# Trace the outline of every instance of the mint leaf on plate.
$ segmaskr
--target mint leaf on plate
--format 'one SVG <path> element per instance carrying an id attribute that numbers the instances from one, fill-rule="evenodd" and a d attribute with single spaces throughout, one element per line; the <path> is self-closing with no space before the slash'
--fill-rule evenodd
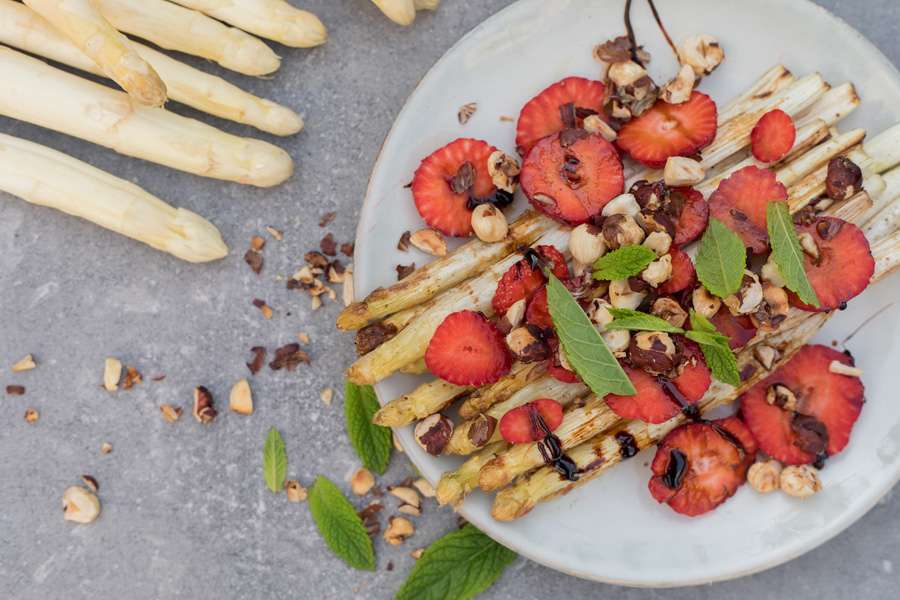
<path id="1" fill-rule="evenodd" d="M 594 278 L 600 280 L 615 280 L 624 279 L 639 274 L 656 258 L 656 254 L 647 247 L 639 245 L 631 245 L 622 247 L 599 258 L 594 264 Z"/>
<path id="2" fill-rule="evenodd" d="M 617 360 L 608 348 L 600 334 L 589 319 L 582 308 L 558 278 L 548 271 L 547 275 L 549 279 L 547 289 L 549 311 L 567 359 L 570 364 L 583 381 L 599 398 L 609 393 L 620 395 L 636 395 L 635 388 Z"/>
<path id="3" fill-rule="evenodd" d="M 324 476 L 319 476 L 309 492 L 308 501 L 310 511 L 317 528 L 330 549 L 350 566 L 358 570 L 375 570 L 375 558 L 372 542 L 361 520 L 353 506 L 345 497 L 337 486 Z"/>
<path id="4" fill-rule="evenodd" d="M 466 525 L 462 529 L 449 533 L 429 546 L 415 564 L 409 576 L 396 595 L 395 600 L 469 600 L 484 591 L 498 579 L 505 568 L 516 559 L 517 555 L 493 540 L 471 525 Z"/>
<path id="5" fill-rule="evenodd" d="M 287 455 L 284 442 L 279 432 L 275 427 L 271 427 L 269 431 L 264 445 L 263 462 L 263 470 L 265 482 L 270 490 L 274 493 L 280 492 L 283 488 L 287 470 Z"/>
<path id="6" fill-rule="evenodd" d="M 622 329 L 640 331 L 656 331 L 679 334 L 684 332 L 683 329 L 674 326 L 665 320 L 657 316 L 631 309 L 615 308 L 608 308 L 609 311 L 615 320 L 606 327 L 607 330 L 617 330 Z"/>
<path id="7" fill-rule="evenodd" d="M 803 303 L 817 307 L 821 306 L 819 300 L 806 274 L 804 267 L 804 253 L 800 245 L 794 224 L 786 202 L 773 202 L 767 204 L 767 227 L 774 260 L 788 288 L 796 293 Z"/>
<path id="8" fill-rule="evenodd" d="M 701 239 L 699 248 L 695 263 L 695 270 L 700 281 L 707 290 L 718 297 L 723 298 L 735 293 L 740 289 L 746 262 L 746 250 L 743 242 L 739 236 L 716 218 L 710 217 L 708 226 Z"/>
<path id="9" fill-rule="evenodd" d="M 383 474 L 388 466 L 392 447 L 391 429 L 374 424 L 372 420 L 374 415 L 380 407 L 373 388 L 367 385 L 361 386 L 347 381 L 345 387 L 344 409 L 347 432 L 352 445 L 366 468 L 379 474 Z"/>

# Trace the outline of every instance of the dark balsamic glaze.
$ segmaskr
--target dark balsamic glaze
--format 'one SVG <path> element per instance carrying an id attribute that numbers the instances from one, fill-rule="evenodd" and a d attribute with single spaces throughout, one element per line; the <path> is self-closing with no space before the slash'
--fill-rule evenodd
<path id="1" fill-rule="evenodd" d="M 717 424 L 713 423 L 711 425 L 716 432 L 736 448 L 743 454 L 746 454 L 746 449 L 741 441 L 734 435 L 731 432 Z"/>
<path id="2" fill-rule="evenodd" d="M 619 445 L 620 450 L 620 454 L 623 459 L 629 459 L 636 455 L 639 451 L 635 438 L 629 433 L 625 431 L 621 431 L 615 434 L 615 438 Z"/>
<path id="3" fill-rule="evenodd" d="M 538 442 L 538 448 L 546 464 L 552 467 L 564 478 L 569 481 L 577 481 L 579 477 L 579 470 L 575 462 L 563 452 L 560 439 L 552 433 L 537 409 L 533 407 L 529 412 L 534 431 L 544 433 L 544 438 Z"/>
<path id="4" fill-rule="evenodd" d="M 669 396 L 680 406 L 682 414 L 686 417 L 695 422 L 703 421 L 697 406 L 689 402 L 671 380 L 661 375 L 657 379 Z"/>
<path id="5" fill-rule="evenodd" d="M 687 459 L 685 454 L 677 448 L 670 449 L 669 461 L 665 473 L 662 477 L 663 484 L 670 489 L 679 489 L 681 485 L 683 478 L 687 468 Z"/>

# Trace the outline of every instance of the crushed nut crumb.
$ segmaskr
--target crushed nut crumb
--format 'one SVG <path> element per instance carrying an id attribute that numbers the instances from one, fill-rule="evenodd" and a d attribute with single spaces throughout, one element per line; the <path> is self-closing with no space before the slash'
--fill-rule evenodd
<path id="1" fill-rule="evenodd" d="M 388 492 L 398 498 L 406 504 L 413 506 L 417 508 L 421 506 L 421 501 L 415 489 L 405 486 L 396 486 L 389 488 Z"/>
<path id="2" fill-rule="evenodd" d="M 476 102 L 472 102 L 464 105 L 459 109 L 457 114 L 458 120 L 461 125 L 464 125 L 470 120 L 477 110 L 478 106 Z"/>
<path id="3" fill-rule="evenodd" d="M 350 242 L 342 243 L 340 247 L 341 253 L 348 257 L 353 257 L 355 246 L 355 244 Z"/>
<path id="4" fill-rule="evenodd" d="M 427 498 L 431 498 L 435 497 L 435 489 L 425 478 L 420 478 L 415 480 L 412 484 L 418 491 L 422 496 Z"/>
<path id="5" fill-rule="evenodd" d="M 26 392 L 26 388 L 21 385 L 7 385 L 5 389 L 6 389 L 6 394 L 12 396 L 23 396 Z"/>
<path id="6" fill-rule="evenodd" d="M 99 491 L 99 485 L 96 479 L 92 476 L 84 473 L 81 477 L 86 487 L 93 492 L 96 493 Z"/>
<path id="7" fill-rule="evenodd" d="M 263 256 L 258 252 L 252 249 L 248 249 L 244 256 L 244 261 L 248 264 L 252 271 L 258 275 L 260 274 L 263 268 L 264 264 Z"/>
<path id="8" fill-rule="evenodd" d="M 11 369 L 13 373 L 17 373 L 26 371 L 34 369 L 37 366 L 31 354 L 29 354 L 21 359 L 13 365 L 12 365 Z"/>
<path id="9" fill-rule="evenodd" d="M 333 222 L 337 214 L 335 211 L 332 211 L 327 213 L 322 216 L 319 222 L 319 227 L 323 228 Z"/>
<path id="10" fill-rule="evenodd" d="M 241 379 L 231 389 L 229 397 L 229 407 L 231 411 L 243 415 L 250 415 L 254 412 L 254 407 L 252 395 L 252 391 L 248 382 L 246 379 Z"/>
<path id="11" fill-rule="evenodd" d="M 377 535 L 380 531 L 380 524 L 378 518 L 378 514 L 383 510 L 383 506 L 380 502 L 374 501 L 361 510 L 358 514 L 363 523 L 363 524 L 367 531 L 368 535 L 373 536 Z"/>
<path id="12" fill-rule="evenodd" d="M 405 518 L 401 517 L 390 517 L 388 527 L 384 533 L 384 539 L 390 544 L 396 546 L 400 545 L 409 537 L 414 534 L 414 528 L 412 522 Z"/>
<path id="13" fill-rule="evenodd" d="M 284 484 L 284 488 L 289 502 L 298 503 L 306 500 L 308 494 L 306 489 L 296 480 L 286 480 Z"/>
<path id="14" fill-rule="evenodd" d="M 129 390 L 143 381 L 142 374 L 135 368 L 130 366 L 126 368 L 126 373 L 122 385 L 122 389 Z"/>
<path id="15" fill-rule="evenodd" d="M 101 454 L 110 454 L 113 450 L 113 445 L 107 442 L 103 442 L 100 448 Z"/>
<path id="16" fill-rule="evenodd" d="M 447 246 L 446 241 L 438 231 L 429 228 L 425 228 L 414 233 L 410 237 L 410 242 L 419 250 L 433 256 L 441 257 L 447 255 Z"/>
<path id="17" fill-rule="evenodd" d="M 327 233 L 320 241 L 320 248 L 321 252 L 328 256 L 335 256 L 337 253 L 337 244 L 332 233 Z"/>
<path id="18" fill-rule="evenodd" d="M 267 304 L 264 300 L 256 298 L 252 302 L 253 305 L 260 310 L 264 318 L 268 320 L 272 318 L 273 314 L 273 310 Z"/>
<path id="19" fill-rule="evenodd" d="M 169 423 L 173 423 L 179 420 L 184 410 L 180 407 L 176 407 L 170 404 L 163 404 L 159 407 L 165 421 Z"/>
<path id="20" fill-rule="evenodd" d="M 269 363 L 270 370 L 276 371 L 284 368 L 290 371 L 294 371 L 301 363 L 310 364 L 310 358 L 308 354 L 301 350 L 298 343 L 291 343 L 276 349 L 274 360 Z"/>
<path id="21" fill-rule="evenodd" d="M 277 241 L 283 241 L 283 232 L 271 226 L 266 226 L 265 229 L 270 235 L 274 239 Z"/>
<path id="22" fill-rule="evenodd" d="M 398 281 L 402 280 L 414 272 L 416 268 L 416 263 L 412 263 L 408 265 L 404 265 L 398 264 L 395 268 L 397 273 L 397 277 Z"/>
<path id="23" fill-rule="evenodd" d="M 257 252 L 261 252 L 265 246 L 266 240 L 262 237 L 258 235 L 254 235 L 251 239 L 250 244 L 250 248 Z"/>
<path id="24" fill-rule="evenodd" d="M 409 556 L 414 559 L 417 560 L 421 557 L 424 552 L 424 548 L 419 548 L 409 553 Z"/>
<path id="25" fill-rule="evenodd" d="M 267 352 L 264 347 L 257 346 L 250 349 L 250 350 L 253 355 L 253 359 L 246 364 L 252 375 L 256 375 L 262 368 L 265 362 Z"/>
<path id="26" fill-rule="evenodd" d="M 192 414 L 199 423 L 208 424 L 212 422 L 218 414 L 213 405 L 213 397 L 210 391 L 205 386 L 199 386 L 194 389 L 193 396 L 193 409 Z"/>
<path id="27" fill-rule="evenodd" d="M 401 236 L 398 241 L 397 245 L 397 249 L 403 252 L 407 252 L 409 249 L 411 238 L 411 232 L 407 230 Z"/>
<path id="28" fill-rule="evenodd" d="M 332 388 L 324 388 L 320 393 L 320 399 L 326 406 L 330 406 L 332 402 L 333 398 L 334 392 Z"/>
<path id="29" fill-rule="evenodd" d="M 506 115 L 500 115 L 499 120 L 502 122 L 514 122 L 516 121 L 515 117 L 510 116 Z"/>
<path id="30" fill-rule="evenodd" d="M 38 421 L 39 417 L 39 412 L 34 409 L 30 408 L 26 410 L 24 417 L 27 423 L 32 424 Z"/>

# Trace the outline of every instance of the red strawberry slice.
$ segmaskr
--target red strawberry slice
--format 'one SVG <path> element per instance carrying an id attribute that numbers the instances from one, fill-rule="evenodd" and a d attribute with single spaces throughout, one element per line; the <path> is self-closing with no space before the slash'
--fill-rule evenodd
<path id="1" fill-rule="evenodd" d="M 777 179 L 773 171 L 753 166 L 747 166 L 737 171 L 721 182 L 716 191 L 710 196 L 709 203 L 710 216 L 717 218 L 741 237 L 747 247 L 757 254 L 764 252 L 768 247 L 768 237 L 766 217 L 766 208 L 770 201 L 786 201 L 788 197 L 787 190 Z"/>
<path id="2" fill-rule="evenodd" d="M 425 364 L 433 374 L 446 381 L 461 386 L 479 386 L 495 382 L 508 373 L 511 367 L 512 361 L 502 333 L 480 313 L 472 311 L 461 311 L 448 315 L 437 328 L 429 343 L 425 356 Z"/>
<path id="3" fill-rule="evenodd" d="M 487 161 L 496 148 L 484 141 L 462 137 L 439 149 L 423 160 L 415 173 L 412 185 L 412 193 L 419 214 L 429 226 L 451 236 L 464 237 L 472 234 L 471 217 L 473 209 L 469 208 L 470 197 L 484 198 L 491 196 L 496 190 L 487 168 Z M 471 165 L 474 175 L 473 183 L 468 190 L 456 193 L 452 187 L 455 180 L 458 186 L 462 178 L 458 178 L 461 168 L 467 163 Z"/>
<path id="4" fill-rule="evenodd" d="M 622 193 L 624 185 L 623 166 L 618 154 L 613 146 L 599 135 L 592 135 L 582 130 L 569 129 L 541 140 L 534 146 L 525 159 L 520 175 L 520 185 L 532 205 L 552 218 L 573 225 L 581 224 L 598 214 L 609 201 Z"/>
<path id="5" fill-rule="evenodd" d="M 672 247 L 669 253 L 672 258 L 672 274 L 669 279 L 658 287 L 658 293 L 662 295 L 674 294 L 693 286 L 696 280 L 696 274 L 694 266 L 689 256 L 683 251 L 676 247 Z"/>
<path id="6" fill-rule="evenodd" d="M 691 341 L 679 336 L 678 338 L 683 346 L 684 365 L 681 374 L 673 380 L 674 385 L 689 403 L 695 404 L 704 396 L 711 384 L 711 372 L 706 363 L 701 350 L 698 345 Z"/>
<path id="7" fill-rule="evenodd" d="M 653 475 L 648 485 L 651 494 L 659 503 L 667 503 L 674 511 L 687 516 L 697 516 L 711 511 L 731 497 L 745 480 L 748 452 L 742 446 L 743 432 L 736 434 L 731 431 L 738 428 L 731 420 L 684 424 L 668 434 L 661 442 L 651 465 Z"/>
<path id="8" fill-rule="evenodd" d="M 501 278 L 492 301 L 492 305 L 497 315 L 503 315 L 516 302 L 522 299 L 529 300 L 546 282 L 540 261 L 552 266 L 553 273 L 562 280 L 568 279 L 569 273 L 565 258 L 554 246 L 542 245 L 527 253 L 525 257 L 511 266 Z"/>
<path id="9" fill-rule="evenodd" d="M 797 227 L 798 234 L 810 233 L 819 250 L 818 260 L 804 253 L 804 267 L 808 278 L 820 302 L 820 308 L 816 308 L 805 304 L 794 296 L 793 303 L 800 308 L 811 311 L 823 311 L 832 310 L 843 306 L 867 287 L 874 272 L 875 263 L 871 253 L 869 244 L 863 232 L 855 225 L 834 217 L 820 217 L 807 224 Z"/>
<path id="10" fill-rule="evenodd" d="M 670 104 L 660 100 L 638 117 L 626 123 L 618 133 L 617 144 L 634 159 L 652 168 L 660 168 L 664 166 L 668 158 L 674 156 L 691 156 L 711 143 L 715 139 L 717 128 L 717 108 L 715 102 L 705 94 L 694 91 L 687 102 L 680 104 Z"/>
<path id="11" fill-rule="evenodd" d="M 853 427 L 861 411 L 864 400 L 864 387 L 859 378 L 833 373 L 828 369 L 833 360 L 852 366 L 854 361 L 845 354 L 823 345 L 806 345 L 787 364 L 741 397 L 741 416 L 757 440 L 762 451 L 787 464 L 810 464 L 818 458 L 804 439 L 810 431 L 819 431 L 818 438 L 827 438 L 826 454 L 832 456 L 846 448 Z M 796 414 L 775 404 L 769 404 L 766 397 L 769 387 L 776 384 L 786 385 L 798 397 Z M 821 426 L 827 432 L 822 435 Z"/>
<path id="12" fill-rule="evenodd" d="M 756 159 L 765 163 L 774 163 L 785 157 L 793 147 L 796 137 L 796 128 L 792 117 L 780 109 L 774 109 L 761 117 L 752 131 L 751 136 L 751 150 Z"/>
<path id="13" fill-rule="evenodd" d="M 546 286 L 543 286 L 534 294 L 528 304 L 525 318 L 527 323 L 534 325 L 542 329 L 549 329 L 553 328 L 553 322 L 549 310 Z"/>
<path id="14" fill-rule="evenodd" d="M 745 460 L 743 468 L 743 477 L 746 478 L 746 472 L 755 461 L 758 448 L 758 444 L 752 433 L 743 421 L 737 415 L 715 421 L 716 425 L 726 432 L 726 439 L 728 433 L 734 438 L 730 440 L 743 450 L 745 456 Z"/>
<path id="15" fill-rule="evenodd" d="M 579 383 L 582 379 L 575 373 L 562 366 L 559 358 L 560 346 L 558 338 L 555 335 L 548 338 L 547 342 L 553 353 L 546 363 L 547 373 L 556 380 L 565 383 Z"/>
<path id="16" fill-rule="evenodd" d="M 510 443 L 526 443 L 541 440 L 546 437 L 548 433 L 558 428 L 563 419 L 563 406 L 555 400 L 543 398 L 535 400 L 521 406 L 512 409 L 503 415 L 499 423 L 500 432 L 503 439 Z"/>
<path id="17" fill-rule="evenodd" d="M 745 315 L 732 315 L 730 311 L 723 305 L 720 309 L 710 320 L 715 326 L 718 331 L 729 338 L 729 344 L 732 350 L 736 350 L 745 346 L 756 336 L 757 330 L 749 316 Z"/>
<path id="18" fill-rule="evenodd" d="M 675 236 L 673 242 L 676 246 L 683 246 L 697 239 L 707 227 L 709 214 L 709 205 L 700 192 L 689 187 L 680 187 L 671 189 L 671 194 L 680 194 L 683 199 L 683 207 L 678 219 L 675 224 Z"/>
<path id="19" fill-rule="evenodd" d="M 525 156 L 537 142 L 566 128 L 561 116 L 561 107 L 570 104 L 574 105 L 576 121 L 575 125 L 580 126 L 585 115 L 595 113 L 603 116 L 603 105 L 606 87 L 601 82 L 578 77 L 568 77 L 548 87 L 525 104 L 520 114 L 517 125 L 516 145 L 521 156 Z M 582 115 L 579 120 L 578 113 Z"/>

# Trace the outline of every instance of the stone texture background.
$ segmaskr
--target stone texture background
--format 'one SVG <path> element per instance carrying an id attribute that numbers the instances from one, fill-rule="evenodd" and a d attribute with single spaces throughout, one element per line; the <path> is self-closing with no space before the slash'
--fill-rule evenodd
<path id="1" fill-rule="evenodd" d="M 317 226 L 320 215 L 335 210 L 338 218 L 327 228 L 340 241 L 351 241 L 372 161 L 403 102 L 427 69 L 463 34 L 511 0 L 445 0 L 437 14 L 421 13 L 414 27 L 405 30 L 390 23 L 367 0 L 303 0 L 330 26 L 330 42 L 310 51 L 281 49 L 285 64 L 273 81 L 220 73 L 250 89 L 303 110 L 308 124 L 302 135 L 277 141 L 297 159 L 298 172 L 288 184 L 272 190 L 258 190 L 194 177 L 124 157 L 77 140 L 0 118 L 0 130 L 58 148 L 211 218 L 233 249 L 228 259 L 206 266 L 188 265 L 77 220 L 2 195 L 0 201 L 0 386 L 18 382 L 28 387 L 25 397 L 0 397 L 0 597 L 20 599 L 71 598 L 306 598 L 391 597 L 414 562 L 406 553 L 427 544 L 455 526 L 455 516 L 428 503 L 412 540 L 398 549 L 377 541 L 378 569 L 375 573 L 354 572 L 328 553 L 305 508 L 268 493 L 261 478 L 261 450 L 267 428 L 276 424 L 286 437 L 290 475 L 308 485 L 321 472 L 340 482 L 358 465 L 344 433 L 340 390 L 329 408 L 318 399 L 321 388 L 341 386 L 341 369 L 353 358 L 352 339 L 333 330 L 336 305 L 311 314 L 305 297 L 286 290 L 274 277 L 291 273 L 325 232 Z M 854 527 L 802 558 L 762 574 L 712 586 L 666 591 L 626 589 L 580 581 L 520 559 L 484 598 L 808 598 L 895 598 L 900 588 L 899 496 L 887 497 Z M 224 412 L 213 426 L 200 426 L 188 415 L 173 426 L 162 421 L 157 406 L 165 401 L 189 408 L 192 387 L 209 386 L 224 409 L 230 384 L 245 375 L 250 345 L 274 347 L 295 340 L 298 331 L 310 334 L 313 364 L 294 373 L 262 371 L 253 381 L 258 411 L 250 419 Z M 900 63 L 900 7 L 896 0 L 818 0 L 870 37 L 896 63 Z M 85 472 L 99 480 L 104 515 L 92 526 L 74 526 L 61 520 L 60 495 Z M 110 396 L 98 386 L 105 356 L 116 356 L 144 373 L 146 381 L 133 390 Z M 250 238 L 267 224 L 286 230 L 284 242 L 269 241 L 263 277 L 254 276 L 240 259 Z M 12 377 L 7 367 L 29 351 L 41 362 L 38 370 Z M 407 460 L 396 455 L 384 483 L 396 482 L 412 474 Z M 272 321 L 264 321 L 250 300 L 264 297 L 277 311 Z M 30 426 L 21 418 L 28 406 L 40 410 L 40 422 Z M 227 131 L 260 135 L 234 124 L 215 122 Z M 99 454 L 104 440 L 115 445 L 112 455 Z M 165 373 L 162 383 L 148 380 Z"/>

